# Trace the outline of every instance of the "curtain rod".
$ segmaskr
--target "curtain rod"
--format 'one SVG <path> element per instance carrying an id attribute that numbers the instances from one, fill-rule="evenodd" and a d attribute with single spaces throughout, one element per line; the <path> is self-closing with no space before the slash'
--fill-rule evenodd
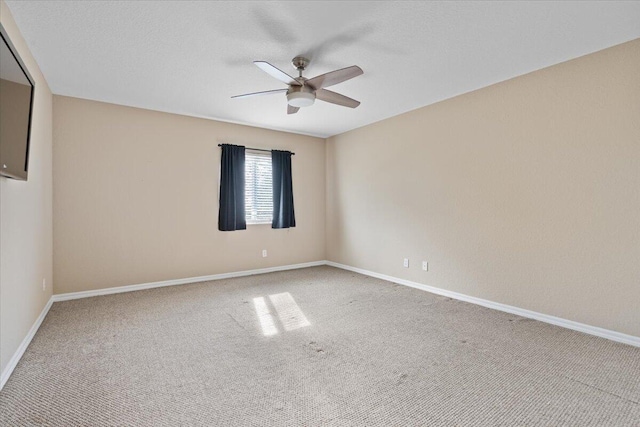
<path id="1" fill-rule="evenodd" d="M 261 149 L 253 148 L 249 147 L 245 147 L 245 149 L 256 151 L 270 152 L 273 150 Z M 218 144 L 219 148 L 220 147 L 224 144 Z M 293 155 L 295 155 L 295 153 L 293 152 L 290 153 Z"/>

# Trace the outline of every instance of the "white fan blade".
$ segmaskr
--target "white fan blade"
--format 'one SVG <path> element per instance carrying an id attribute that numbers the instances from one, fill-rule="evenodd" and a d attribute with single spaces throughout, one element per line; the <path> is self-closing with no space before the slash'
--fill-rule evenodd
<path id="1" fill-rule="evenodd" d="M 288 85 L 293 85 L 300 86 L 300 83 L 290 76 L 276 67 L 272 65 L 265 61 L 254 61 L 254 64 L 271 76 Z"/>
<path id="2" fill-rule="evenodd" d="M 335 104 L 351 108 L 355 108 L 359 106 L 360 102 L 335 92 L 330 91 L 325 89 L 320 89 L 316 91 L 316 99 Z"/>
<path id="3" fill-rule="evenodd" d="M 278 89 L 274 90 L 264 91 L 258 92 L 245 94 L 233 96 L 230 98 L 240 98 L 256 96 L 262 95 L 266 95 L 286 92 L 289 89 Z"/>
<path id="4" fill-rule="evenodd" d="M 298 107 L 294 107 L 290 105 L 288 105 L 287 108 L 287 114 L 293 114 L 297 113 L 300 108 Z"/>
<path id="5" fill-rule="evenodd" d="M 315 89 L 319 89 L 337 84 L 358 76 L 363 74 L 363 70 L 356 65 L 327 73 L 315 77 L 304 82 Z"/>

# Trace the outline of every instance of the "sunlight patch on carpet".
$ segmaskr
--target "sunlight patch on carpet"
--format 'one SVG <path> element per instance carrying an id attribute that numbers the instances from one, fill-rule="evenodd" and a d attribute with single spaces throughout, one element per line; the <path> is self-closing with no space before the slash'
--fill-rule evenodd
<path id="1" fill-rule="evenodd" d="M 287 292 L 283 293 L 271 295 L 269 297 L 278 314 L 280 320 L 286 331 L 290 331 L 311 325 L 307 319 L 302 311 L 299 307 L 290 293 Z"/>
<path id="2" fill-rule="evenodd" d="M 265 301 L 264 297 L 258 297 L 253 299 L 257 315 L 264 335 L 269 337 L 278 333 L 278 329 L 276 328 L 274 320 Z"/>

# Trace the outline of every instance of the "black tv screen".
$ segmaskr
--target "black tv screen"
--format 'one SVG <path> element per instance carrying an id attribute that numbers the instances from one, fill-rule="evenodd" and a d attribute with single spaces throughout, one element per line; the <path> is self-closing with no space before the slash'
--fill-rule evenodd
<path id="1" fill-rule="evenodd" d="M 0 24 L 0 33 L 1 37 L 0 44 L 0 175 L 20 180 L 27 180 L 28 173 L 29 147 L 34 90 L 34 82 L 20 58 L 2 26 Z"/>

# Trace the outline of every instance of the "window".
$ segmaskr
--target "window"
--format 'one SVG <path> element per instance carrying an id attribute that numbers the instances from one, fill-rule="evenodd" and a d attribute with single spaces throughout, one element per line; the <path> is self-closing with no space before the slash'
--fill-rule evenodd
<path id="1" fill-rule="evenodd" d="M 293 197 L 291 157 L 295 154 L 289 151 L 275 150 L 268 151 L 227 144 L 221 144 L 222 149 L 221 156 L 218 225 L 220 231 L 246 230 L 248 224 L 270 224 L 273 229 L 287 229 L 296 226 Z"/>
<path id="2" fill-rule="evenodd" d="M 273 201 L 272 166 L 271 153 L 265 153 L 251 152 L 247 151 L 245 155 L 245 216 L 247 224 L 271 223 L 273 216 Z"/>

